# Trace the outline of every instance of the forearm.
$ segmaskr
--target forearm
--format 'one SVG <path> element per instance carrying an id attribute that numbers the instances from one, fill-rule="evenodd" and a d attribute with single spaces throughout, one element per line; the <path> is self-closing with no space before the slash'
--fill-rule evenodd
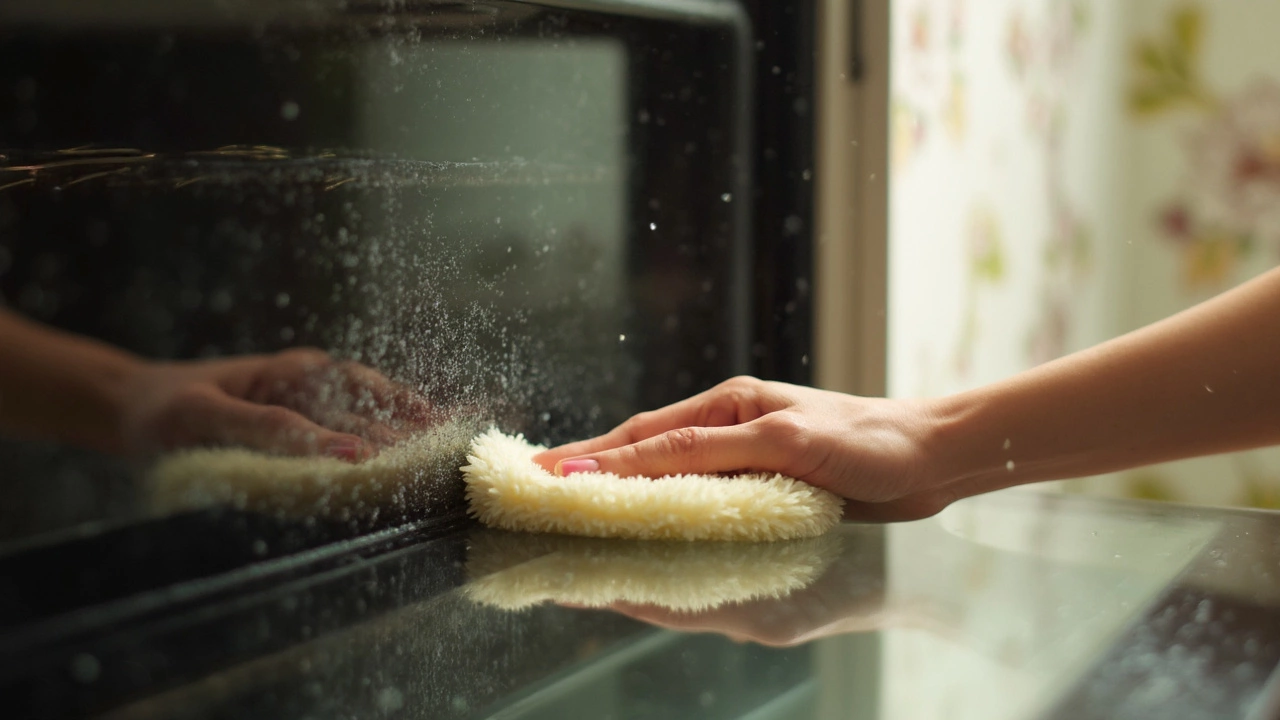
<path id="1" fill-rule="evenodd" d="M 101 450 L 111 450 L 119 447 L 120 416 L 130 384 L 143 364 L 139 358 L 101 343 L 54 330 L 25 320 L 0 308 L 0 432 L 29 438 L 55 440 Z"/>
<path id="2" fill-rule="evenodd" d="M 999 383 L 935 402 L 940 467 L 962 496 L 1022 483 L 1097 474 L 1156 462 L 1280 443 L 1280 270 L 1275 270 L 1245 285 L 1169 319 L 1104 344 L 1039 367 Z"/>

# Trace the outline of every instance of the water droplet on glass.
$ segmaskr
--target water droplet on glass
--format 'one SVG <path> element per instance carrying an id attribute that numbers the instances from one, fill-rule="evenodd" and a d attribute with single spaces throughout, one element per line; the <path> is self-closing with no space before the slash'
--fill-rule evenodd
<path id="1" fill-rule="evenodd" d="M 1195 617 L 1195 621 L 1199 623 L 1204 623 L 1208 622 L 1211 616 L 1212 609 L 1210 600 L 1206 599 L 1198 603 Z"/>
<path id="2" fill-rule="evenodd" d="M 391 687 L 382 689 L 377 695 L 376 700 L 378 708 L 383 712 L 392 712 L 401 709 L 404 704 L 404 698 L 402 693 L 397 688 Z"/>
<path id="3" fill-rule="evenodd" d="M 210 309 L 217 313 L 224 313 L 230 310 L 233 304 L 233 299 L 231 294 L 226 288 L 216 290 L 210 299 Z"/>
<path id="4" fill-rule="evenodd" d="M 88 684 L 93 682 L 99 677 L 101 669 L 101 665 L 96 657 L 87 653 L 80 653 L 73 657 L 70 663 L 69 670 L 73 679 L 83 684 Z"/>

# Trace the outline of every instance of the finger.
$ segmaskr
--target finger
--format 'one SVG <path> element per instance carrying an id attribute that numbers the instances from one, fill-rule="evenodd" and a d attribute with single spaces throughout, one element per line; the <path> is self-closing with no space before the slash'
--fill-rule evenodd
<path id="1" fill-rule="evenodd" d="M 313 348 L 294 348 L 267 356 L 250 356 L 219 361 L 229 369 L 220 380 L 220 386 L 231 395 L 261 404 L 285 404 L 293 406 L 316 394 L 318 384 L 322 383 L 321 379 L 333 365 L 332 359 L 323 351 Z"/>
<path id="2" fill-rule="evenodd" d="M 348 391 L 355 400 L 355 409 L 363 414 L 381 419 L 391 419 L 414 422 L 424 422 L 430 419 L 432 407 L 425 397 L 404 385 L 389 378 L 377 370 L 355 362 L 344 362 L 339 365 L 339 370 L 345 377 Z"/>
<path id="3" fill-rule="evenodd" d="M 756 422 L 746 424 L 713 428 L 689 427 L 672 430 L 636 443 L 605 451 L 561 459 L 553 471 L 561 475 L 590 471 L 610 472 L 624 477 L 642 476 L 653 477 L 681 474 L 712 474 L 746 469 L 783 472 L 779 463 L 785 463 L 787 457 L 775 447 L 776 443 L 768 434 L 760 432 Z"/>
<path id="4" fill-rule="evenodd" d="M 430 424 L 438 415 L 436 409 L 430 401 L 419 393 L 408 388 L 401 386 L 394 393 L 387 403 L 391 419 L 408 427 L 422 427 Z"/>
<path id="5" fill-rule="evenodd" d="M 633 444 L 670 430 L 697 425 L 696 418 L 700 396 L 695 396 L 661 409 L 637 414 L 606 434 L 591 439 L 570 443 L 541 453 L 533 459 L 548 470 L 553 470 L 557 462 L 561 459 L 605 451 Z"/>
<path id="6" fill-rule="evenodd" d="M 254 393 L 242 396 L 263 404 L 279 404 L 299 412 L 316 422 L 332 429 L 360 435 L 380 444 L 392 444 L 400 439 L 400 433 L 390 426 L 393 422 L 414 427 L 423 425 L 430 416 L 431 406 L 423 397 L 369 367 L 352 362 L 335 363 L 327 354 L 317 350 L 300 349 L 287 351 L 275 357 L 254 386 Z"/>
<path id="7" fill-rule="evenodd" d="M 637 414 L 605 435 L 569 444 L 543 452 L 534 457 L 535 461 L 550 471 L 563 459 L 611 450 L 643 441 L 674 430 L 690 427 L 723 427 L 756 420 L 762 413 L 754 397 L 757 393 L 756 381 L 745 379 L 734 379 L 686 399 L 657 410 Z"/>
<path id="8" fill-rule="evenodd" d="M 309 418 L 314 422 L 328 429 L 341 433 L 355 435 L 379 447 L 388 447 L 396 444 L 407 438 L 408 433 L 396 429 L 387 424 L 376 421 L 355 413 L 335 412 Z"/>
<path id="9" fill-rule="evenodd" d="M 209 394 L 191 405 L 191 424 L 204 441 L 220 444 L 234 444 L 265 451 L 301 456 L 320 454 L 351 461 L 365 459 L 373 450 L 360 438 L 354 435 L 332 431 L 314 423 L 298 413 L 280 406 L 258 404 L 223 394 Z"/>

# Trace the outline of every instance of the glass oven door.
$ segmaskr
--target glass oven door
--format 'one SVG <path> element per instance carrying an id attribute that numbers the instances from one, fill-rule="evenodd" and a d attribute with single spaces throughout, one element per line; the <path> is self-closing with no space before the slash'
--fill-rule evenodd
<path id="1" fill-rule="evenodd" d="M 189 653 L 147 628 L 183 623 L 255 589 L 318 574 L 425 539 L 449 536 L 464 522 L 457 471 L 467 436 L 491 422 L 551 444 L 600 432 L 640 410 L 673 401 L 752 367 L 751 104 L 753 42 L 743 8 L 730 0 L 311 2 L 18 2 L 0 11 L 0 312 L 77 341 L 100 343 L 151 367 L 321 357 L 296 386 L 310 404 L 300 410 L 292 395 L 264 400 L 353 434 L 384 423 L 397 433 L 439 432 L 440 461 L 382 503 L 327 487 L 298 502 L 295 488 L 229 485 L 224 493 L 158 489 L 151 472 L 155 458 L 210 439 L 173 438 L 172 423 L 129 428 L 129 442 L 86 446 L 59 425 L 34 432 L 19 416 L 0 437 L 0 685 L 20 703 L 58 712 L 96 711 L 275 647 L 290 633 L 323 632 L 323 622 L 276 633 L 269 615 L 258 630 L 186 638 L 202 650 Z M 368 390 L 371 375 L 413 398 L 420 413 L 406 420 Z M 443 550 L 415 598 L 451 584 L 457 566 Z M 125 402 L 144 403 L 158 388 L 143 384 Z M 258 436 L 228 433 L 216 437 L 254 445 Z"/>

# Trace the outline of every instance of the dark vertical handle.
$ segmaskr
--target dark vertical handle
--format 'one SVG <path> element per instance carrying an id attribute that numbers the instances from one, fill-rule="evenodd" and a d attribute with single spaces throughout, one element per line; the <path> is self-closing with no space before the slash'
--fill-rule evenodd
<path id="1" fill-rule="evenodd" d="M 847 0 L 850 4 L 849 17 L 849 81 L 854 82 L 861 82 L 865 67 L 863 28 L 863 0 Z"/>

